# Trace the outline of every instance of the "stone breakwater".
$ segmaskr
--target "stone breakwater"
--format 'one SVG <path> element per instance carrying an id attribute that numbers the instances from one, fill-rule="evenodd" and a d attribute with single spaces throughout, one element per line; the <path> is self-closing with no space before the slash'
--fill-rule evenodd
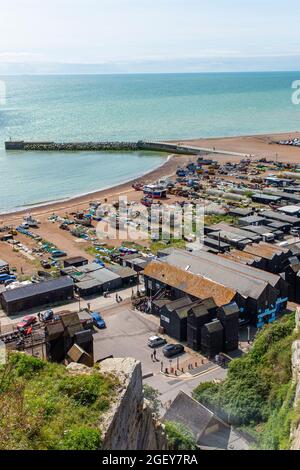
<path id="1" fill-rule="evenodd" d="M 180 154 L 185 154 L 194 155 L 199 154 L 201 152 L 187 146 L 179 146 L 175 144 L 162 143 L 158 142 L 146 142 L 142 141 L 134 142 L 64 142 L 60 143 L 52 142 L 37 142 L 15 141 L 6 141 L 5 146 L 6 150 L 11 151 L 81 151 L 141 151 L 139 150 L 148 151 L 153 151 Z"/>

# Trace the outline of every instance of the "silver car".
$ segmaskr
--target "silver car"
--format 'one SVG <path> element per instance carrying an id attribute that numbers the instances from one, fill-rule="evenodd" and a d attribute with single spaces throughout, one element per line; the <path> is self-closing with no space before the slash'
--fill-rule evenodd
<path id="1" fill-rule="evenodd" d="M 166 344 L 166 340 L 164 338 L 157 336 L 153 336 L 148 339 L 148 346 L 152 348 L 155 348 Z"/>

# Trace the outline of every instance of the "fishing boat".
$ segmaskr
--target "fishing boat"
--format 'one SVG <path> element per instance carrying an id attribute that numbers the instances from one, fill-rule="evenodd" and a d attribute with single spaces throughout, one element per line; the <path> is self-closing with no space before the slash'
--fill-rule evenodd
<path id="1" fill-rule="evenodd" d="M 176 175 L 180 177 L 185 177 L 187 174 L 186 170 L 182 168 L 178 168 L 176 172 Z"/>
<path id="2" fill-rule="evenodd" d="M 162 199 L 167 197 L 167 190 L 164 186 L 156 185 L 149 185 L 144 187 L 144 194 L 154 199 Z"/>
<path id="3" fill-rule="evenodd" d="M 141 183 L 135 182 L 137 183 L 132 184 L 132 188 L 136 190 L 137 191 L 142 191 L 144 187 L 144 183 L 139 182 Z"/>
<path id="4" fill-rule="evenodd" d="M 28 225 L 28 228 L 38 228 L 40 224 L 40 222 L 36 219 L 34 219 L 30 214 L 24 217 L 24 225 Z"/>

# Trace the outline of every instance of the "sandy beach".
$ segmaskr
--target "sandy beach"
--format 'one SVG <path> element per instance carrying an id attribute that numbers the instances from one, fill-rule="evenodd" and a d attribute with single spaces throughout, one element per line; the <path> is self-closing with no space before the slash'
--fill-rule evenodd
<path id="1" fill-rule="evenodd" d="M 126 195 L 129 201 L 136 199 L 136 194 L 131 185 L 135 181 L 153 182 L 163 177 L 173 176 L 179 166 L 185 165 L 196 157 L 173 155 L 166 159 L 165 163 L 156 169 L 140 177 L 114 187 L 87 194 L 61 201 L 51 202 L 41 206 L 33 207 L 16 212 L 0 215 L 0 224 L 12 224 L 23 219 L 24 214 L 30 212 L 33 216 L 45 219 L 53 212 L 60 214 L 84 208 L 88 204 L 93 201 L 107 199 L 108 203 L 114 201 L 121 195 Z M 253 156 L 251 158 L 265 158 L 285 162 L 300 163 L 300 149 L 295 147 L 279 145 L 272 142 L 284 139 L 292 138 L 296 137 L 300 138 L 300 132 L 290 132 L 290 133 L 249 136 L 227 137 L 174 141 L 178 143 L 220 150 L 242 153 Z M 219 154 L 212 157 L 220 162 L 233 161 L 238 161 L 240 157 Z"/>
<path id="2" fill-rule="evenodd" d="M 186 165 L 189 161 L 196 160 L 196 156 L 173 155 L 166 159 L 165 163 L 156 169 L 132 181 L 111 188 L 80 196 L 63 201 L 51 203 L 0 216 L 0 226 L 17 226 L 23 219 L 23 215 L 29 213 L 41 222 L 41 226 L 34 231 L 43 238 L 51 242 L 68 253 L 68 256 L 78 256 L 83 255 L 92 261 L 93 257 L 85 251 L 88 245 L 84 240 L 75 239 L 69 232 L 61 230 L 58 225 L 49 221 L 49 216 L 54 213 L 63 217 L 67 214 L 83 209 L 87 209 L 90 202 L 95 201 L 104 202 L 105 198 L 110 203 L 116 202 L 121 195 L 126 196 L 129 201 L 140 201 L 141 193 L 136 192 L 132 187 L 133 181 L 153 182 L 163 177 L 174 176 L 178 167 Z M 287 146 L 273 144 L 269 142 L 292 137 L 299 137 L 300 133 L 290 133 L 288 134 L 266 135 L 208 139 L 197 139 L 179 142 L 196 146 L 241 153 L 250 155 L 255 159 L 265 158 L 279 161 L 300 163 L 300 149 Z M 6 259 L 10 264 L 26 275 L 31 275 L 37 267 L 21 254 L 14 251 L 12 246 L 7 244 L 0 244 L 0 259 Z M 239 157 L 219 154 L 210 157 L 222 162 L 239 160 Z M 34 248 L 35 244 L 29 238 L 19 234 L 17 238 L 30 248 Z M 180 197 L 170 196 L 167 201 L 181 200 Z M 120 240 L 115 243 L 120 245 Z M 96 227 L 96 221 L 92 224 Z"/>

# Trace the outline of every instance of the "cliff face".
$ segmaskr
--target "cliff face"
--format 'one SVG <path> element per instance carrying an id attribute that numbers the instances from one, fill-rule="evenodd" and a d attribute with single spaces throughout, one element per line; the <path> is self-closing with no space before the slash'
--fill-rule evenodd
<path id="1" fill-rule="evenodd" d="M 293 380 L 296 386 L 295 398 L 294 402 L 294 406 L 298 406 L 300 399 L 300 340 L 296 340 L 293 344 L 292 349 L 292 362 Z M 292 430 L 291 436 L 292 440 L 292 444 L 291 449 L 294 450 L 300 450 L 300 424 L 298 427 Z M 296 330 L 299 331 L 300 329 L 300 308 L 298 308 L 296 312 Z"/>
<path id="2" fill-rule="evenodd" d="M 144 401 L 143 394 L 142 376 L 141 363 L 129 357 L 124 359 L 109 359 L 101 363 L 100 369 L 101 373 L 116 376 L 120 383 L 120 390 L 109 411 L 102 416 L 100 424 L 103 442 L 102 447 L 105 450 L 164 450 L 168 449 L 167 440 L 165 436 L 162 424 L 154 419 L 151 410 Z M 84 373 L 88 371 L 87 367 L 71 364 L 68 368 L 76 373 Z"/>

